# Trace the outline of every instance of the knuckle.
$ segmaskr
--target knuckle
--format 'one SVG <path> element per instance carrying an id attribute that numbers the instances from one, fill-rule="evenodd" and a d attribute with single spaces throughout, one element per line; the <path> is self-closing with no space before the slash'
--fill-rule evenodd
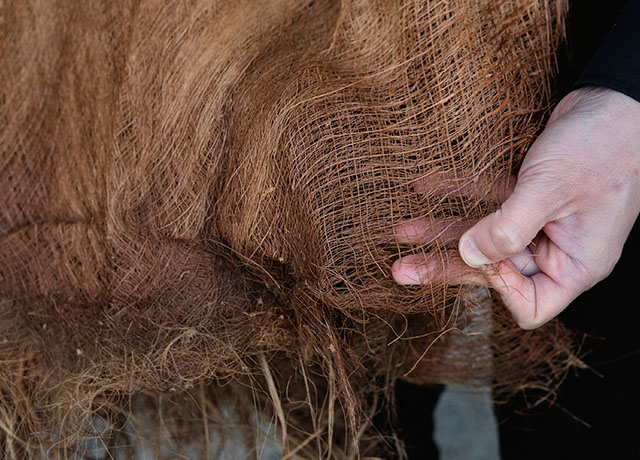
<path id="1" fill-rule="evenodd" d="M 582 284 L 578 284 L 578 294 L 586 291 L 592 288 L 601 281 L 607 277 L 609 273 L 606 269 L 604 272 L 591 274 L 582 279 Z"/>
<path id="2" fill-rule="evenodd" d="M 620 259 L 622 255 L 622 246 L 612 251 L 610 249 L 610 255 L 609 259 L 605 265 L 602 272 L 600 277 L 597 281 L 598 283 L 608 277 L 613 271 L 615 267 Z"/>
<path id="3" fill-rule="evenodd" d="M 524 330 L 529 330 L 536 329 L 546 322 L 535 316 L 535 309 L 533 308 L 530 310 L 522 307 L 517 310 L 513 308 L 510 308 L 514 320 L 519 327 Z"/>
<path id="4" fill-rule="evenodd" d="M 545 322 L 536 316 L 536 309 L 534 305 L 521 299 L 517 300 L 508 296 L 503 296 L 503 301 L 505 305 L 511 313 L 513 319 L 520 328 L 524 330 L 530 330 L 538 328 Z"/>
<path id="5" fill-rule="evenodd" d="M 500 251 L 506 254 L 512 255 L 520 252 L 525 248 L 528 243 L 523 237 L 520 228 L 512 222 L 502 218 L 491 228 L 490 235 L 491 239 L 495 247 Z"/>
<path id="6" fill-rule="evenodd" d="M 593 263 L 592 267 L 586 266 L 585 264 L 578 262 L 573 265 L 577 268 L 574 283 L 577 287 L 579 293 L 589 290 L 597 284 L 607 278 L 612 273 L 619 258 L 619 255 L 611 254 L 606 261 L 601 261 L 598 263 Z M 597 269 L 591 268 L 593 267 L 598 267 Z"/>
<path id="7" fill-rule="evenodd" d="M 589 277 L 585 278 L 583 289 L 583 291 L 589 290 L 602 281 L 611 275 L 613 271 L 616 264 L 614 262 L 609 264 L 603 265 L 599 271 L 590 275 Z"/>
<path id="8" fill-rule="evenodd" d="M 565 284 L 571 286 L 575 291 L 577 295 L 588 290 L 604 278 L 600 273 L 589 269 L 582 264 L 578 263 L 576 272 L 570 279 L 570 283 Z"/>

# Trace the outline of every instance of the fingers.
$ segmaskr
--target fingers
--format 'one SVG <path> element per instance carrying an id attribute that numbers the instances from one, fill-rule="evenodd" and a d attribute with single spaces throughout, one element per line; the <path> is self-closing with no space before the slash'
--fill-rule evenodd
<path id="1" fill-rule="evenodd" d="M 418 254 L 406 256 L 395 261 L 392 266 L 392 274 L 396 282 L 403 285 L 412 285 L 442 282 L 453 285 L 466 284 L 471 284 L 483 286 L 488 286 L 487 279 L 481 271 L 468 267 L 460 258 L 455 251 L 451 251 L 443 258 L 438 258 L 429 254 Z"/>
<path id="2" fill-rule="evenodd" d="M 552 192 L 540 193 L 539 185 L 535 184 L 516 187 L 513 192 L 503 204 L 500 209 L 482 219 L 460 238 L 459 249 L 462 258 L 470 267 L 479 267 L 503 260 L 520 253 L 529 245 L 544 226 L 554 218 L 559 208 L 560 198 L 551 196 Z"/>
<path id="3" fill-rule="evenodd" d="M 466 284 L 491 287 L 498 292 L 518 325 L 524 329 L 534 329 L 544 324 L 556 316 L 574 299 L 583 291 L 584 287 L 579 283 L 575 283 L 569 280 L 567 284 L 561 284 L 545 273 L 538 271 L 534 258 L 529 251 L 525 251 L 516 258 L 497 263 L 482 270 L 474 269 L 466 265 L 452 250 L 443 259 L 427 254 L 409 255 L 395 261 L 392 267 L 392 274 L 396 282 L 403 285 L 417 285 L 433 283 L 445 283 L 451 285 Z M 533 276 L 526 276 L 529 272 Z"/>
<path id="4" fill-rule="evenodd" d="M 556 316 L 584 290 L 577 284 L 563 285 L 541 271 L 530 277 L 524 276 L 516 266 L 509 259 L 493 266 L 487 273 L 487 278 L 492 287 L 499 293 L 503 301 L 520 327 L 524 329 L 533 329 L 541 326 Z"/>
<path id="5" fill-rule="evenodd" d="M 512 193 L 516 181 L 515 176 L 500 178 L 490 182 L 456 178 L 454 174 L 435 173 L 424 177 L 417 181 L 413 186 L 417 191 L 460 196 L 478 196 L 493 201 L 502 202 Z M 472 224 L 468 221 L 460 221 L 460 219 L 429 219 L 423 218 L 405 222 L 395 226 L 394 231 L 397 241 L 406 244 L 429 244 L 438 241 L 447 243 L 460 239 L 465 230 L 469 229 Z"/>
<path id="6" fill-rule="evenodd" d="M 417 219 L 394 227 L 397 242 L 411 244 L 448 243 L 459 239 L 459 256 L 451 252 L 440 258 L 430 254 L 410 255 L 395 261 L 392 267 L 393 278 L 400 284 L 409 285 L 443 282 L 450 285 L 469 284 L 492 287 L 498 292 L 517 323 L 523 328 L 530 329 L 538 327 L 553 318 L 581 292 L 582 288 L 560 285 L 548 274 L 541 271 L 534 255 L 528 246 L 557 212 L 558 208 L 552 187 L 529 183 L 515 187 L 515 181 L 511 178 L 495 182 L 489 186 L 468 181 L 464 182 L 441 174 L 428 176 L 415 184 L 416 189 L 444 194 L 481 196 L 488 200 L 504 201 L 500 209 L 479 221 L 468 230 L 469 222 L 439 219 Z"/>
<path id="7" fill-rule="evenodd" d="M 471 284 L 483 286 L 487 286 L 496 281 L 495 277 L 489 279 L 487 272 L 469 267 L 458 255 L 455 251 L 449 251 L 442 257 L 438 257 L 433 254 L 419 254 L 406 256 L 395 261 L 392 267 L 392 275 L 398 284 L 409 285 L 442 282 L 452 285 Z M 528 249 L 511 258 L 509 268 L 522 277 L 528 277 L 536 274 L 540 271 L 530 250 Z M 499 286 L 503 287 L 503 283 Z"/>
<path id="8" fill-rule="evenodd" d="M 535 256 L 528 247 L 520 253 L 514 256 L 509 259 L 521 275 L 529 277 L 541 271 L 536 262 Z"/>
<path id="9" fill-rule="evenodd" d="M 468 222 L 457 219 L 431 219 L 423 218 L 401 223 L 394 227 L 394 232 L 397 242 L 403 244 L 430 244 L 438 241 L 445 244 L 458 240 L 466 230 L 472 225 Z"/>
<path id="10" fill-rule="evenodd" d="M 516 183 L 516 176 L 508 176 L 489 181 L 485 180 L 475 180 L 468 178 L 458 178 L 454 174 L 446 173 L 433 173 L 419 179 L 414 185 L 415 191 L 434 193 L 443 195 L 448 194 L 459 196 L 470 196 L 481 197 L 494 202 L 504 202 L 513 191 Z"/>

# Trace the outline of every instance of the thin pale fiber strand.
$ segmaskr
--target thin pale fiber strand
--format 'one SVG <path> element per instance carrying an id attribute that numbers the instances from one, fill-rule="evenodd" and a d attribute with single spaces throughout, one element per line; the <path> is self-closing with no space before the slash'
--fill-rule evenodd
<path id="1" fill-rule="evenodd" d="M 98 1 L 38 0 L 0 3 L 0 450 L 10 458 L 36 458 L 48 449 L 60 458 L 70 456 L 92 413 L 117 418 L 127 411 L 129 395 L 142 393 L 179 402 L 206 384 L 210 395 L 242 394 L 278 424 L 286 423 L 284 450 L 309 457 L 336 458 L 402 449 L 370 427 L 371 416 L 399 376 L 418 383 L 492 384 L 498 396 L 532 388 L 552 391 L 576 361 L 571 334 L 556 320 L 535 331 L 520 331 L 498 299 L 483 310 L 477 288 L 438 282 L 416 287 L 398 286 L 389 275 L 392 262 L 402 255 L 428 253 L 446 270 L 455 254 L 455 241 L 403 246 L 394 237 L 393 226 L 412 219 L 447 218 L 470 225 L 500 205 L 488 191 L 515 171 L 552 107 L 555 55 L 562 40 L 565 0 L 338 1 L 284 0 Z M 468 334 L 475 314 L 490 326 Z"/>

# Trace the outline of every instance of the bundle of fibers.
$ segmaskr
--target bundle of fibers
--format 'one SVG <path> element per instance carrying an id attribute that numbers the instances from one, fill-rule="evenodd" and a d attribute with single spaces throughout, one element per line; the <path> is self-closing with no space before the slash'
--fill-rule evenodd
<path id="1" fill-rule="evenodd" d="M 130 408 L 132 394 L 182 402 L 204 387 L 209 403 L 226 394 L 246 394 L 247 405 L 275 421 L 284 455 L 338 459 L 403 449 L 373 428 L 370 421 L 399 377 L 420 384 L 492 385 L 498 398 L 536 387 L 550 394 L 576 360 L 574 338 L 557 320 L 533 331 L 521 331 L 492 292 L 454 283 L 447 271 L 457 253 L 449 231 L 470 225 L 499 206 L 496 191 L 515 172 L 554 103 L 555 55 L 563 36 L 564 0 L 456 0 L 392 1 L 269 0 L 109 1 L 38 0 L 0 3 L 0 446 L 7 458 L 71 457 L 95 415 L 116 420 Z M 437 263 L 442 276 L 418 286 L 398 286 L 390 276 L 392 261 L 409 254 L 424 254 Z M 393 231 L 399 224 L 418 220 L 431 223 L 434 236 L 413 245 L 400 242 Z"/>

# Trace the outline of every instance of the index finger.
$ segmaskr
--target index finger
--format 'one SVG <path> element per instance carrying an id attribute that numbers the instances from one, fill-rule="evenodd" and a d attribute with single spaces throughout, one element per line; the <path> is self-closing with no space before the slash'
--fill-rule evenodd
<path id="1" fill-rule="evenodd" d="M 460 177 L 452 173 L 434 172 L 420 178 L 414 183 L 414 189 L 419 192 L 430 193 L 434 193 L 442 195 L 467 196 L 481 197 L 496 202 L 503 202 L 510 196 L 514 189 L 517 179 L 516 175 L 505 176 L 494 178 L 470 177 Z"/>

